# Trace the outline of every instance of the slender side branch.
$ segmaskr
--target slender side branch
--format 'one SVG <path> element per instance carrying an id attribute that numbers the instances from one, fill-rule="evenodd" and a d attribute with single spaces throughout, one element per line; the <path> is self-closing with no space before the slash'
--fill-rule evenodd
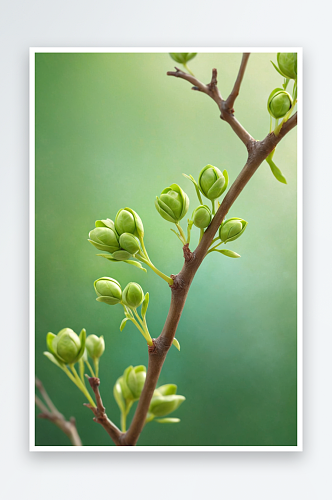
<path id="1" fill-rule="evenodd" d="M 232 91 L 229 96 L 225 102 L 225 106 L 229 109 L 231 113 L 234 113 L 234 103 L 239 94 L 240 88 L 247 64 L 250 54 L 251 53 L 243 53 L 242 59 L 238 75 L 236 80 Z"/>
<path id="2" fill-rule="evenodd" d="M 46 404 L 46 406 L 36 394 L 35 398 L 35 402 L 36 406 L 40 409 L 42 413 L 37 416 L 40 418 L 46 419 L 53 423 L 60 429 L 65 433 L 70 440 L 73 446 L 82 446 L 82 443 L 76 427 L 75 417 L 71 417 L 68 422 L 63 415 L 59 412 L 53 403 L 46 391 L 42 383 L 39 379 L 36 379 L 35 383 L 41 394 Z"/>
<path id="3" fill-rule="evenodd" d="M 100 379 L 96 377 L 88 377 L 88 380 L 93 391 L 95 395 L 97 407 L 94 407 L 90 404 L 86 403 L 84 405 L 91 409 L 94 414 L 93 420 L 98 423 L 101 424 L 116 445 L 121 445 L 121 441 L 120 441 L 122 434 L 121 432 L 109 418 L 107 417 L 100 393 L 99 391 Z"/>

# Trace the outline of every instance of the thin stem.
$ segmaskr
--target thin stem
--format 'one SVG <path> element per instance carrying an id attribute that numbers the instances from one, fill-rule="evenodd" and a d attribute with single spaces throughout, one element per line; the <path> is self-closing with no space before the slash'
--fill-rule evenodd
<path id="1" fill-rule="evenodd" d="M 200 231 L 200 235 L 199 242 L 200 242 L 204 234 L 204 229 L 201 228 Z"/>
<path id="2" fill-rule="evenodd" d="M 234 84 L 232 91 L 226 101 L 226 105 L 228 109 L 232 109 L 234 105 L 235 101 L 238 96 L 240 91 L 240 87 L 243 79 L 246 68 L 250 54 L 251 53 L 243 53 L 243 54 L 240 67 L 237 78 Z"/>
<path id="3" fill-rule="evenodd" d="M 188 245 L 190 244 L 191 232 L 193 224 L 193 221 L 192 221 L 188 219 L 187 232 L 187 241 Z"/>
<path id="4" fill-rule="evenodd" d="M 95 373 L 95 377 L 98 378 L 99 374 L 99 358 L 94 358 L 93 361 L 94 361 Z"/>
<path id="5" fill-rule="evenodd" d="M 147 254 L 143 256 L 141 252 L 135 255 L 135 258 L 150 267 L 156 274 L 170 285 L 173 285 L 173 279 L 168 276 L 157 269 L 155 265 L 153 264 L 152 263 Z"/>
<path id="6" fill-rule="evenodd" d="M 215 215 L 215 199 L 213 199 L 211 200 L 212 206 L 212 215 Z"/>
<path id="7" fill-rule="evenodd" d="M 43 385 L 40 380 L 36 379 L 36 385 L 49 408 L 47 408 L 41 400 L 35 395 L 35 400 L 36 406 L 40 409 L 42 413 L 37 416 L 39 417 L 48 420 L 56 425 L 59 429 L 63 431 L 70 440 L 73 446 L 82 446 L 82 443 L 76 427 L 75 419 L 71 417 L 68 422 L 63 415 L 57 409 L 48 395 Z"/>
<path id="8" fill-rule="evenodd" d="M 138 260 L 144 263 L 149 267 L 160 277 L 164 280 L 170 285 L 174 284 L 172 278 L 169 277 L 157 269 L 152 262 L 140 254 L 136 254 L 135 257 Z"/>
<path id="9" fill-rule="evenodd" d="M 108 418 L 103 405 L 102 399 L 99 390 L 100 381 L 99 378 L 90 377 L 88 379 L 91 387 L 95 395 L 97 406 L 89 404 L 84 405 L 91 409 L 94 415 L 94 419 L 93 420 L 102 425 L 113 441 L 117 445 L 121 445 L 121 439 L 122 433 L 112 421 Z"/>
<path id="10" fill-rule="evenodd" d="M 185 234 L 182 228 L 179 223 L 175 223 L 176 226 L 179 231 L 183 245 L 185 245 L 187 242 Z"/>
<path id="11" fill-rule="evenodd" d="M 149 346 L 152 346 L 153 344 L 152 339 L 148 331 L 145 331 L 145 329 L 141 327 L 141 326 L 136 320 L 133 315 L 132 311 L 130 309 L 130 316 L 131 314 L 130 320 L 132 321 L 143 336 L 147 342 Z"/>
<path id="12" fill-rule="evenodd" d="M 95 374 L 88 360 L 85 361 L 85 362 L 87 365 L 89 370 L 92 377 L 98 377 L 98 374 L 97 373 Z"/>
<path id="13" fill-rule="evenodd" d="M 210 249 L 207 253 L 207 254 L 213 251 L 224 242 L 219 241 L 221 242 L 219 243 L 213 247 L 211 248 Z"/>
<path id="14" fill-rule="evenodd" d="M 194 76 L 193 72 L 190 70 L 186 63 L 182 63 L 187 72 L 191 75 Z"/>
<path id="15" fill-rule="evenodd" d="M 76 382 L 75 382 L 77 386 L 86 397 L 91 405 L 94 406 L 96 406 L 92 398 L 87 389 L 81 380 L 77 373 L 75 368 L 73 364 L 69 366 L 70 367 L 73 373 L 76 380 Z"/>
<path id="16" fill-rule="evenodd" d="M 127 428 L 126 430 L 126 420 L 127 414 L 125 412 L 121 412 L 121 430 L 123 433 L 126 432 Z"/>

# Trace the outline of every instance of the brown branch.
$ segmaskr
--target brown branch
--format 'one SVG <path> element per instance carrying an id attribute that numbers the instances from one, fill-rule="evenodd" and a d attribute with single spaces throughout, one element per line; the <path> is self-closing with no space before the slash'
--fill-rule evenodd
<path id="1" fill-rule="evenodd" d="M 122 433 L 115 425 L 107 416 L 102 400 L 99 389 L 100 379 L 96 377 L 88 377 L 89 382 L 92 389 L 95 395 L 97 407 L 92 406 L 91 404 L 85 403 L 84 406 L 90 408 L 94 414 L 93 420 L 103 426 L 103 427 L 117 446 L 121 445 L 121 439 Z"/>
<path id="2" fill-rule="evenodd" d="M 243 53 L 242 59 L 238 75 L 236 80 L 232 91 L 229 96 L 225 102 L 226 107 L 230 110 L 231 113 L 234 113 L 233 106 L 234 108 L 234 103 L 239 94 L 240 88 L 247 64 L 250 54 L 251 53 Z"/>
<path id="3" fill-rule="evenodd" d="M 35 402 L 36 406 L 40 409 L 42 413 L 37 417 L 48 420 L 56 425 L 61 431 L 65 433 L 70 440 L 73 446 L 82 446 L 82 443 L 76 427 L 75 417 L 71 417 L 68 422 L 63 415 L 59 412 L 51 400 L 46 391 L 42 383 L 39 379 L 36 379 L 35 383 L 48 407 L 47 407 L 36 394 L 35 398 Z"/>
<path id="4" fill-rule="evenodd" d="M 170 308 L 162 331 L 159 337 L 153 340 L 153 347 L 148 348 L 149 358 L 148 367 L 145 384 L 142 391 L 134 417 L 127 432 L 118 434 L 119 444 L 127 446 L 135 445 L 144 426 L 147 413 L 166 355 L 172 344 L 183 309 L 191 283 L 204 258 L 221 223 L 232 205 L 261 164 L 286 134 L 297 125 L 297 114 L 293 115 L 282 127 L 277 137 L 271 132 L 263 141 L 255 141 L 241 125 L 237 122 L 227 106 L 232 102 L 233 97 L 228 101 L 223 101 L 217 87 L 217 71 L 213 70 L 211 82 L 206 86 L 193 77 L 176 68 L 176 72 L 170 72 L 166 74 L 187 80 L 194 85 L 194 89 L 205 93 L 211 97 L 217 102 L 221 99 L 220 109 L 222 110 L 222 118 L 229 123 L 235 132 L 246 145 L 248 152 L 248 159 L 242 170 L 232 185 L 220 206 L 209 227 L 205 232 L 196 250 L 192 253 L 186 244 L 183 249 L 185 261 L 182 269 L 179 274 L 171 276 L 173 280 Z M 236 96 L 239 90 L 248 57 L 242 59 L 240 70 L 232 92 Z"/>

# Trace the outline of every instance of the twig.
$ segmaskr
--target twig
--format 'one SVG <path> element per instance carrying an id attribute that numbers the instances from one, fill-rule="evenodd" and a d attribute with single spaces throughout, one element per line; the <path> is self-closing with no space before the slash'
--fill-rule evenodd
<path id="1" fill-rule="evenodd" d="M 231 94 L 225 102 L 222 97 L 217 86 L 217 70 L 213 68 L 212 73 L 211 82 L 206 85 L 201 82 L 195 77 L 184 72 L 177 68 L 175 72 L 167 72 L 167 76 L 172 76 L 186 80 L 193 84 L 192 89 L 205 93 L 215 101 L 221 113 L 220 117 L 228 123 L 237 135 L 246 146 L 253 140 L 252 136 L 245 129 L 237 120 L 234 116 L 232 106 L 230 108 L 230 103 L 234 102 L 239 92 L 240 87 L 244 74 L 249 54 L 245 54 L 242 60 L 239 72 Z"/>
<path id="2" fill-rule="evenodd" d="M 95 395 L 97 407 L 93 407 L 93 406 L 85 402 L 84 406 L 90 408 L 94 414 L 93 420 L 98 423 L 101 424 L 117 446 L 122 445 L 121 438 L 122 434 L 123 434 L 107 416 L 102 400 L 99 389 L 100 379 L 96 377 L 88 377 L 88 380 L 93 391 Z"/>
<path id="3" fill-rule="evenodd" d="M 240 88 L 247 64 L 250 54 L 251 53 L 244 53 L 242 57 L 242 59 L 238 75 L 236 80 L 232 91 L 229 96 L 225 102 L 225 106 L 229 109 L 231 113 L 234 113 L 234 103 L 239 94 Z"/>
<path id="4" fill-rule="evenodd" d="M 42 383 L 39 379 L 36 379 L 35 383 L 48 407 L 47 407 L 36 394 L 35 399 L 36 406 L 40 409 L 42 413 L 37 417 L 48 420 L 53 423 L 65 433 L 70 440 L 73 446 L 82 446 L 82 443 L 76 427 L 75 417 L 71 417 L 68 422 L 63 415 L 59 412 L 48 395 Z"/>

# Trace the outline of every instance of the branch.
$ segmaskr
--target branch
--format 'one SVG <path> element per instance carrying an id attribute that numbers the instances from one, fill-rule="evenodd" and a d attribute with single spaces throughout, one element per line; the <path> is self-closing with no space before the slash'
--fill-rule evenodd
<path id="1" fill-rule="evenodd" d="M 101 424 L 116 445 L 121 445 L 121 439 L 122 433 L 108 417 L 105 411 L 105 407 L 103 405 L 102 399 L 99 391 L 100 379 L 96 377 L 88 377 L 88 380 L 93 391 L 95 395 L 97 407 L 93 407 L 93 406 L 87 403 L 83 405 L 91 409 L 95 416 L 93 420 L 98 423 Z"/>
<path id="2" fill-rule="evenodd" d="M 172 344 L 188 293 L 192 281 L 204 258 L 220 225 L 232 205 L 261 164 L 286 134 L 297 125 L 297 112 L 282 126 L 278 137 L 271 133 L 263 141 L 255 141 L 235 119 L 227 107 L 233 102 L 238 94 L 249 55 L 244 55 L 234 88 L 227 101 L 223 101 L 217 87 L 217 71 L 213 70 L 210 84 L 205 85 L 197 80 L 194 76 L 187 74 L 176 68 L 176 72 L 170 72 L 166 74 L 187 80 L 194 85 L 194 89 L 205 93 L 214 99 L 217 104 L 221 100 L 220 107 L 224 113 L 223 117 L 246 145 L 248 152 L 248 159 L 242 170 L 230 188 L 213 219 L 209 227 L 205 232 L 195 252 L 191 252 L 186 244 L 183 249 L 185 261 L 182 269 L 178 275 L 171 275 L 173 280 L 170 308 L 162 331 L 158 338 L 153 340 L 153 347 L 148 347 L 149 359 L 145 384 L 143 388 L 133 420 L 127 432 L 118 435 L 119 443 L 126 446 L 131 446 L 135 445 L 144 426 L 147 413 L 166 355 Z"/>
<path id="3" fill-rule="evenodd" d="M 47 407 L 36 394 L 35 399 L 36 406 L 40 409 L 42 413 L 37 416 L 39 417 L 48 420 L 53 423 L 59 428 L 67 435 L 71 442 L 73 446 L 82 446 L 82 443 L 76 427 L 75 418 L 71 417 L 69 421 L 66 421 L 65 417 L 59 412 L 51 400 L 46 391 L 42 383 L 39 379 L 36 379 L 35 383 L 48 407 Z"/>
<path id="4" fill-rule="evenodd" d="M 234 103 L 239 94 L 240 88 L 247 64 L 250 54 L 251 53 L 243 53 L 241 64 L 238 75 L 231 93 L 225 102 L 225 104 L 229 110 L 233 113 L 234 113 L 234 108 L 233 110 Z"/>

